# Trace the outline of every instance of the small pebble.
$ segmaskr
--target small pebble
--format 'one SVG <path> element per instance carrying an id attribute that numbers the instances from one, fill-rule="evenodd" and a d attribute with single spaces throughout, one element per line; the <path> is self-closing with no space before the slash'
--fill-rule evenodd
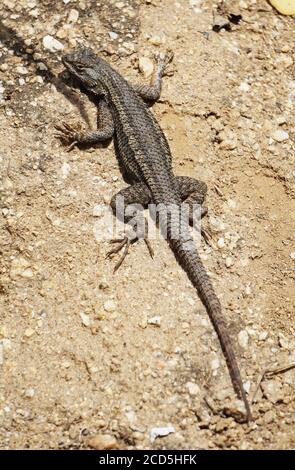
<path id="1" fill-rule="evenodd" d="M 221 249 L 225 247 L 225 242 L 224 238 L 219 238 L 217 242 L 218 249 L 219 248 Z"/>
<path id="2" fill-rule="evenodd" d="M 22 75 L 24 75 L 28 74 L 28 69 L 25 67 L 21 65 L 20 65 L 18 66 L 17 66 L 15 70 L 16 70 L 16 72 Z"/>
<path id="3" fill-rule="evenodd" d="M 64 46 L 61 42 L 57 40 L 53 37 L 49 35 L 47 35 L 43 37 L 43 47 L 53 53 L 61 50 L 65 47 Z"/>
<path id="4" fill-rule="evenodd" d="M 82 321 L 82 324 L 86 327 L 87 327 L 91 326 L 93 322 L 89 316 L 83 312 L 80 312 L 80 317 Z"/>
<path id="5" fill-rule="evenodd" d="M 287 121 L 285 116 L 284 115 L 280 115 L 276 117 L 276 121 L 278 125 L 282 125 L 286 123 Z"/>
<path id="6" fill-rule="evenodd" d="M 103 209 L 101 205 L 99 204 L 97 205 L 95 205 L 93 209 L 92 215 L 95 217 L 101 217 L 103 214 Z"/>
<path id="7" fill-rule="evenodd" d="M 248 92 L 250 88 L 249 84 L 246 82 L 241 82 L 240 86 L 239 87 L 240 90 L 246 92 Z"/>
<path id="8" fill-rule="evenodd" d="M 242 400 L 236 399 L 228 406 L 225 407 L 223 411 L 225 415 L 234 418 L 234 420 L 240 423 L 246 422 L 245 421 L 245 408 L 244 404 Z"/>
<path id="9" fill-rule="evenodd" d="M 249 336 L 246 330 L 243 330 L 239 332 L 238 336 L 238 340 L 239 344 L 243 349 L 247 349 L 248 345 Z"/>
<path id="10" fill-rule="evenodd" d="M 187 382 L 186 385 L 187 388 L 189 393 L 191 396 L 195 396 L 199 395 L 200 391 L 200 389 L 198 385 L 196 383 L 192 382 Z"/>
<path id="11" fill-rule="evenodd" d="M 268 336 L 268 332 L 264 331 L 260 333 L 258 338 L 260 342 L 261 341 L 265 341 L 266 340 Z"/>
<path id="12" fill-rule="evenodd" d="M 33 398 L 35 394 L 35 390 L 31 388 L 30 388 L 26 390 L 25 393 L 25 397 L 28 398 Z"/>
<path id="13" fill-rule="evenodd" d="M 261 383 L 261 387 L 263 392 L 263 394 L 270 402 L 274 404 L 283 399 L 283 394 L 281 389 L 281 385 L 278 381 L 274 380 L 269 380 Z"/>
<path id="14" fill-rule="evenodd" d="M 72 24 L 77 22 L 79 17 L 79 11 L 75 9 L 71 9 L 69 13 L 67 21 L 69 22 L 67 23 L 72 23 Z"/>
<path id="15" fill-rule="evenodd" d="M 211 369 L 213 370 L 217 370 L 220 366 L 220 362 L 218 358 L 216 358 L 212 360 L 211 363 Z"/>
<path id="16" fill-rule="evenodd" d="M 110 38 L 113 40 L 117 39 L 118 38 L 118 34 L 115 32 L 110 32 L 108 33 Z"/>
<path id="17" fill-rule="evenodd" d="M 175 428 L 172 426 L 169 426 L 165 427 L 156 427 L 151 429 L 150 432 L 150 439 L 152 443 L 157 437 L 161 437 L 169 435 L 170 433 L 174 433 L 175 432 Z"/>
<path id="18" fill-rule="evenodd" d="M 284 335 L 280 334 L 279 335 L 278 342 L 280 347 L 284 348 L 285 349 L 289 350 L 293 349 L 293 344 L 292 340 L 291 343 Z"/>
<path id="19" fill-rule="evenodd" d="M 275 131 L 274 131 L 271 136 L 274 140 L 278 142 L 282 142 L 288 140 L 289 138 L 289 133 L 283 130 L 279 129 Z"/>
<path id="20" fill-rule="evenodd" d="M 230 268 L 233 264 L 233 259 L 231 257 L 227 257 L 225 260 L 225 264 L 227 268 Z"/>
<path id="21" fill-rule="evenodd" d="M 117 440 L 113 436 L 106 434 L 98 434 L 96 435 L 91 437 L 88 441 L 88 445 L 92 448 L 98 450 L 104 450 L 117 449 L 119 448 Z"/>
<path id="22" fill-rule="evenodd" d="M 22 257 L 12 259 L 10 273 L 10 277 L 13 279 L 17 279 L 18 277 L 27 278 L 32 278 L 34 275 L 32 269 L 31 269 L 29 261 Z"/>
<path id="23" fill-rule="evenodd" d="M 61 172 L 63 180 L 64 179 L 66 179 L 70 171 L 70 165 L 66 162 L 64 162 L 61 168 Z"/>
<path id="24" fill-rule="evenodd" d="M 150 318 L 149 318 L 147 322 L 149 323 L 147 324 L 157 325 L 155 326 L 160 326 L 161 322 L 161 317 L 159 316 L 155 316 Z"/>
<path id="25" fill-rule="evenodd" d="M 147 78 L 151 76 L 154 70 L 154 65 L 152 61 L 152 60 L 146 57 L 141 57 L 139 60 L 139 69 L 143 74 L 145 78 Z"/>
<path id="26" fill-rule="evenodd" d="M 0 64 L 0 69 L 3 73 L 4 72 L 8 70 L 8 65 L 7 63 L 4 63 Z"/>
<path id="27" fill-rule="evenodd" d="M 116 307 L 116 303 L 112 300 L 109 300 L 105 302 L 103 308 L 104 306 L 104 310 L 108 312 L 113 312 L 115 311 L 117 306 Z"/>
<path id="28" fill-rule="evenodd" d="M 27 328 L 24 333 L 24 336 L 28 338 L 32 337 L 35 334 L 35 330 L 31 328 Z"/>
<path id="29" fill-rule="evenodd" d="M 252 292 L 251 286 L 248 284 L 247 284 L 244 290 L 244 292 L 246 296 L 250 296 Z"/>
<path id="30" fill-rule="evenodd" d="M 48 70 L 48 67 L 43 63 L 45 62 L 38 62 L 37 65 L 38 69 L 42 71 Z"/>

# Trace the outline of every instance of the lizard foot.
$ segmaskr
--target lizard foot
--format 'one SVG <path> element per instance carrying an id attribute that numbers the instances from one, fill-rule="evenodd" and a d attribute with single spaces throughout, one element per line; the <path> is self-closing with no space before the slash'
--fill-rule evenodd
<path id="1" fill-rule="evenodd" d="M 166 75 L 170 75 L 174 73 L 169 73 L 168 69 L 166 72 L 166 70 L 168 65 L 172 62 L 174 55 L 174 53 L 170 50 L 165 51 L 167 52 L 158 52 L 154 54 L 155 59 L 157 62 L 158 67 L 159 71 L 162 76 Z"/>
<path id="2" fill-rule="evenodd" d="M 60 124 L 55 125 L 55 127 L 56 131 L 55 136 L 59 138 L 64 142 L 69 145 L 67 150 L 70 151 L 78 142 L 79 144 L 79 133 L 77 129 L 67 123 L 63 122 Z"/>
<path id="3" fill-rule="evenodd" d="M 117 263 L 115 265 L 114 269 L 114 273 L 117 271 L 122 264 L 129 251 L 130 246 L 135 243 L 139 239 L 137 238 L 130 239 L 128 236 L 123 237 L 125 238 L 119 239 L 114 239 L 110 240 L 110 243 L 115 244 L 115 243 L 119 244 L 117 246 L 113 248 L 107 253 L 106 258 L 110 258 L 113 255 L 119 253 L 123 248 L 123 252 Z M 153 249 L 147 237 L 145 237 L 144 240 L 149 252 L 150 255 L 153 259 L 154 253 Z"/>

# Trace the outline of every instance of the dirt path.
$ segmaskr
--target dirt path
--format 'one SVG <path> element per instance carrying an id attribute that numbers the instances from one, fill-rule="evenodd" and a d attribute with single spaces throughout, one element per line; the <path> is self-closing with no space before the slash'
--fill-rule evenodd
<path id="1" fill-rule="evenodd" d="M 61 1 L 5 0 L 0 29 L 0 129 L 1 203 L 0 448 L 87 448 L 91 437 L 100 433 L 112 436 L 121 448 L 182 449 L 200 448 L 289 449 L 295 446 L 295 369 L 264 379 L 253 406 L 255 422 L 249 427 L 221 415 L 226 407 L 232 410 L 237 406 L 219 344 L 199 299 L 163 240 L 154 242 L 156 257 L 151 261 L 143 244 L 136 245 L 115 277 L 112 272 L 115 261 L 104 260 L 109 244 L 96 239 L 102 222 L 99 205 L 108 203 L 112 195 L 124 186 L 112 147 L 67 151 L 54 136 L 54 124 L 62 119 L 75 124 L 86 113 L 92 123 L 95 111 L 85 98 L 72 99 L 53 76 L 62 70 L 59 56 L 82 41 L 105 54 L 108 60 L 127 77 L 138 79 L 138 58 L 151 58 L 154 50 L 174 49 L 173 75 L 165 78 L 161 101 L 153 109 L 170 142 L 176 174 L 196 176 L 208 184 L 209 225 L 213 234 L 213 247 L 200 246 L 200 252 L 220 298 L 236 347 L 246 389 L 252 396 L 260 373 L 265 369 L 295 362 L 294 296 L 294 225 L 295 221 L 294 180 L 294 112 L 295 92 L 294 69 L 294 18 L 280 16 L 264 1 L 224 2 L 237 24 L 230 23 L 230 30 L 212 31 L 214 5 L 212 1 L 185 0 L 113 1 Z M 151 428 L 173 426 L 175 432 L 151 442 Z"/>

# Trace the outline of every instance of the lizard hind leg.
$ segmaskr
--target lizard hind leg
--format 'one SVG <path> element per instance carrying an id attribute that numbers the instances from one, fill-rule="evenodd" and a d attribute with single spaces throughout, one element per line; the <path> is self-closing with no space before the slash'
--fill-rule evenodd
<path id="1" fill-rule="evenodd" d="M 202 218 L 207 214 L 208 210 L 203 204 L 206 196 L 207 190 L 207 185 L 203 182 L 190 177 L 184 176 L 176 176 L 176 181 L 181 199 L 184 203 L 188 205 L 189 211 L 189 221 L 190 225 L 196 228 L 200 229 L 200 233 L 207 244 L 210 244 L 211 235 L 208 229 L 204 229 L 203 227 L 199 227 L 200 218 Z M 196 212 L 196 209 L 198 209 L 197 226 L 195 216 Z"/>
<path id="2" fill-rule="evenodd" d="M 107 257 L 111 257 L 123 250 L 122 254 L 114 268 L 114 272 L 117 271 L 122 264 L 129 251 L 130 246 L 140 239 L 143 239 L 148 249 L 150 256 L 153 257 L 154 253 L 147 234 L 147 222 L 142 212 L 148 205 L 151 201 L 151 195 L 149 190 L 145 184 L 141 183 L 137 183 L 133 185 L 123 189 L 113 196 L 111 201 L 111 205 L 114 215 L 120 220 L 132 227 L 131 233 L 126 234 L 123 238 L 110 240 L 110 243 L 117 244 L 107 253 Z"/>

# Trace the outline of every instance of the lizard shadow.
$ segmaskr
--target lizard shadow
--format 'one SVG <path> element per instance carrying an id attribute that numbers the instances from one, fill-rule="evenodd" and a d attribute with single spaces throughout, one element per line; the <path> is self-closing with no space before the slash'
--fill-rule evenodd
<path id="1" fill-rule="evenodd" d="M 29 51 L 24 39 L 16 30 L 4 24 L 0 16 L 0 41 L 8 50 L 12 50 L 15 56 L 21 57 L 26 65 L 35 65 L 34 74 L 41 76 L 45 84 L 50 83 L 54 85 L 58 92 L 62 93 L 78 110 L 84 121 L 89 125 L 89 117 L 83 101 L 78 96 L 76 92 L 69 88 L 62 78 L 61 73 L 57 74 L 55 73 L 53 67 L 60 61 L 56 60 L 53 63 L 45 57 L 40 58 L 40 51 L 33 44 L 29 46 Z M 41 61 L 45 66 L 40 69 L 39 65 Z M 7 98 L 7 100 L 11 100 L 11 93 Z"/>

